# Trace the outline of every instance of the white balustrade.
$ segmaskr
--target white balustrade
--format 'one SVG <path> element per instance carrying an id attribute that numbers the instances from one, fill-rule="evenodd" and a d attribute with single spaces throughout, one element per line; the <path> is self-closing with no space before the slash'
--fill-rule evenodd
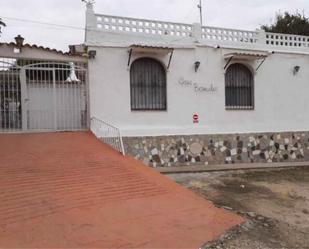
<path id="1" fill-rule="evenodd" d="M 102 15 L 96 15 L 97 21 L 97 28 L 105 31 L 118 32 L 134 33 L 138 34 L 157 35 L 166 35 L 182 37 L 192 37 L 192 29 L 193 29 L 192 25 L 186 24 L 175 23 L 155 21 L 149 20 L 137 19 L 122 17 Z"/>
<path id="2" fill-rule="evenodd" d="M 309 37 L 307 36 L 292 35 L 288 34 L 269 33 L 265 33 L 266 39 L 266 44 L 268 45 L 275 46 L 294 47 L 303 47 L 308 48 L 309 46 Z"/>
<path id="3" fill-rule="evenodd" d="M 105 15 L 95 14 L 96 22 L 96 29 L 108 32 L 114 32 L 132 34 L 137 34 L 159 36 L 169 36 L 183 38 L 190 38 L 203 41 L 212 41 L 234 43 L 241 43 L 262 44 L 268 46 L 303 48 L 309 48 L 309 37 L 305 36 L 292 35 L 272 33 L 268 33 L 263 31 L 252 31 L 232 29 L 213 27 L 201 26 L 193 24 L 189 24 L 166 22 L 151 20 L 122 17 Z"/>
<path id="4" fill-rule="evenodd" d="M 257 42 L 257 38 L 258 32 L 252 31 L 237 30 L 213 27 L 202 27 L 202 38 L 208 40 L 222 41 L 231 42 L 240 42 L 255 43 Z"/>

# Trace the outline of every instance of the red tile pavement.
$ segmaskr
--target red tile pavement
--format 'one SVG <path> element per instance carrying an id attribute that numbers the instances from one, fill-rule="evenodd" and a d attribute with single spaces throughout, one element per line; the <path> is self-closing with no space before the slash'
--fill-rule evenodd
<path id="1" fill-rule="evenodd" d="M 0 135 L 0 248 L 186 248 L 197 248 L 207 242 L 216 238 L 232 227 L 244 221 L 242 218 L 223 210 L 215 208 L 212 204 L 188 190 L 182 187 L 130 157 L 123 157 L 109 147 L 96 140 L 92 134 L 87 132 L 68 133 L 29 134 L 9 135 Z"/>

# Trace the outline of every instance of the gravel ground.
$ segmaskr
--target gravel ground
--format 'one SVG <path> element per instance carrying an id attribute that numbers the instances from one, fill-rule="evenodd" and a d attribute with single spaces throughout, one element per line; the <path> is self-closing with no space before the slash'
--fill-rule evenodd
<path id="1" fill-rule="evenodd" d="M 191 174 L 176 174 L 168 175 L 170 178 L 208 199 L 218 206 L 239 214 L 247 218 L 248 222 L 240 227 L 236 228 L 215 242 L 204 246 L 204 248 L 225 249 L 287 249 L 302 249 L 309 248 L 309 167 L 305 168 L 299 168 L 279 170 L 228 171 L 224 172 L 201 173 Z"/>

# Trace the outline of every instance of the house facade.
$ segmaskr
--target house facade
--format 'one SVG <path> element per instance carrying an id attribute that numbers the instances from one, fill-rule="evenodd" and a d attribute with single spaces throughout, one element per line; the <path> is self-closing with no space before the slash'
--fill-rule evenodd
<path id="1" fill-rule="evenodd" d="M 268 33 L 261 30 L 249 31 L 210 27 L 203 27 L 198 24 L 185 24 L 102 15 L 94 12 L 92 4 L 88 4 L 86 15 L 86 44 L 89 52 L 96 56 L 89 60 L 90 104 L 90 115 L 113 124 L 120 129 L 124 138 L 125 149 L 127 153 L 153 167 L 220 164 L 231 163 L 300 161 L 309 160 L 308 130 L 309 124 L 308 108 L 309 76 L 309 37 Z"/>

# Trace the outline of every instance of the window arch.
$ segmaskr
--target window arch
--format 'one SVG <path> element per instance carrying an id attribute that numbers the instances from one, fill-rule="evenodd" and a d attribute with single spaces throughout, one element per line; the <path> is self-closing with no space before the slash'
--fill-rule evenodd
<path id="1" fill-rule="evenodd" d="M 225 76 L 225 87 L 226 109 L 254 109 L 254 88 L 253 75 L 249 68 L 242 64 L 237 63 L 231 65 L 227 70 Z"/>
<path id="2" fill-rule="evenodd" d="M 131 66 L 130 75 L 131 108 L 133 110 L 167 110 L 167 100 L 166 77 L 166 73 L 165 69 L 159 61 L 149 58 L 141 58 L 134 61 Z"/>

